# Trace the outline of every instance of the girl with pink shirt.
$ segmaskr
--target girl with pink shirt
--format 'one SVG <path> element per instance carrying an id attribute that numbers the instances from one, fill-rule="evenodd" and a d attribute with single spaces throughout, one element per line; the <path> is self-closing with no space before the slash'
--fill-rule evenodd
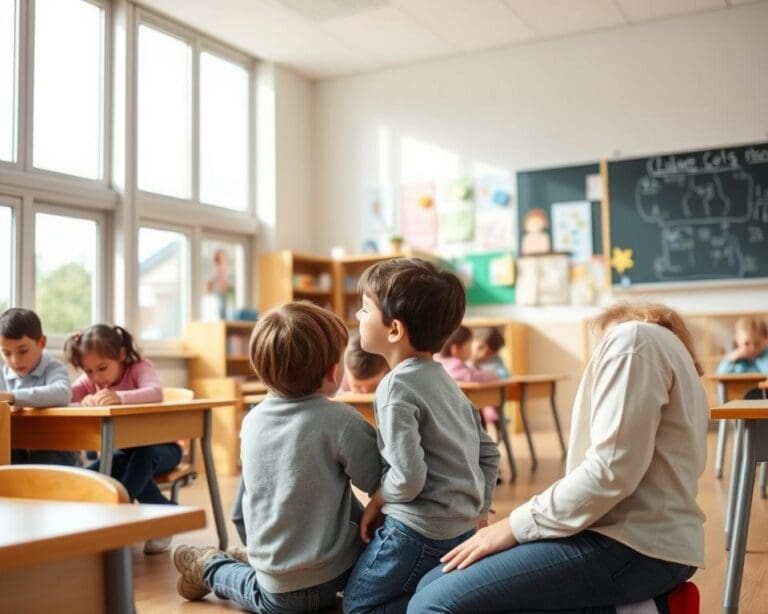
<path id="1" fill-rule="evenodd" d="M 474 382 L 493 381 L 499 379 L 496 373 L 472 367 L 468 363 L 472 356 L 473 332 L 465 326 L 461 325 L 448 339 L 439 353 L 436 357 L 453 379 L 458 382 Z M 484 424 L 490 422 L 497 423 L 499 418 L 497 409 L 491 406 L 487 406 L 480 409 Z"/>
<path id="2" fill-rule="evenodd" d="M 87 406 L 97 406 L 162 402 L 163 395 L 161 384 L 152 364 L 142 359 L 134 343 L 132 335 L 122 327 L 99 324 L 90 327 L 81 333 L 74 333 L 66 342 L 64 348 L 66 359 L 76 368 L 84 372 L 72 385 L 72 401 Z M 124 485 L 131 499 L 141 503 L 172 504 L 160 491 L 153 479 L 154 475 L 172 470 L 182 459 L 182 449 L 177 443 L 160 444 L 119 449 L 114 454 L 111 474 Z M 163 552 L 170 544 L 170 537 L 148 541 L 145 545 L 145 553 Z M 97 471 L 99 465 L 97 460 L 88 467 Z"/>

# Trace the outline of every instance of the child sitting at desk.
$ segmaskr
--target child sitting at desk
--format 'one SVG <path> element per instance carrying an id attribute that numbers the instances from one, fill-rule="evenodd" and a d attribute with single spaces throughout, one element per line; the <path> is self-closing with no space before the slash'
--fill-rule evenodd
<path id="1" fill-rule="evenodd" d="M 200 600 L 211 590 L 220 598 L 229 599 L 251 612 L 314 612 L 333 606 L 363 548 L 357 531 L 363 509 L 352 492 L 351 483 L 370 494 L 378 487 L 381 471 L 375 431 L 353 407 L 330 400 L 340 384 L 339 364 L 349 333 L 339 316 L 309 302 L 293 302 L 267 313 L 257 322 L 249 344 L 252 366 L 269 391 L 266 399 L 244 417 L 241 433 L 241 455 L 243 475 L 248 564 L 234 559 L 214 548 L 176 547 L 172 558 L 181 577 L 176 588 L 188 600 Z"/>
<path id="2" fill-rule="evenodd" d="M 389 371 L 389 367 L 382 356 L 364 351 L 360 344 L 360 333 L 354 330 L 350 335 L 350 339 L 344 354 L 344 377 L 340 386 L 340 392 L 369 393 L 374 392 L 379 382 Z"/>
<path id="3" fill-rule="evenodd" d="M 20 308 L 11 308 L 0 314 L 0 346 L 5 364 L 0 372 L 0 400 L 16 407 L 39 407 L 66 406 L 70 402 L 71 388 L 66 366 L 44 351 L 47 340 L 42 331 L 41 321 L 34 311 Z M 12 464 L 42 463 L 47 464 L 77 465 L 78 456 L 77 452 L 13 449 L 11 456 Z"/>
<path id="4" fill-rule="evenodd" d="M 153 366 L 149 361 L 142 359 L 130 333 L 122 327 L 98 324 L 90 327 L 83 332 L 71 335 L 64 344 L 64 351 L 67 359 L 74 367 L 84 372 L 72 386 L 72 400 L 86 406 L 101 406 L 125 404 L 162 403 L 163 395 L 161 385 Z M 141 503 L 164 504 L 174 504 L 163 495 L 153 479 L 154 475 L 170 471 L 178 465 L 182 457 L 182 450 L 178 443 L 159 444 L 126 448 L 116 451 L 113 457 L 111 474 L 124 485 L 131 499 Z M 146 541 L 144 549 L 145 554 L 159 553 L 168 549 L 171 540 L 171 536 Z M 98 471 L 99 463 L 98 459 L 88 467 Z"/>
<path id="5" fill-rule="evenodd" d="M 506 344 L 503 336 L 497 328 L 491 327 L 482 329 L 475 330 L 472 342 L 470 358 L 468 362 L 469 366 L 484 371 L 488 371 L 495 374 L 500 379 L 509 378 L 509 372 L 499 354 L 500 349 Z"/>
<path id="6" fill-rule="evenodd" d="M 753 317 L 743 317 L 736 321 L 735 330 L 734 349 L 726 354 L 718 366 L 718 373 L 722 374 L 755 373 L 768 373 L 768 326 L 764 320 Z"/>

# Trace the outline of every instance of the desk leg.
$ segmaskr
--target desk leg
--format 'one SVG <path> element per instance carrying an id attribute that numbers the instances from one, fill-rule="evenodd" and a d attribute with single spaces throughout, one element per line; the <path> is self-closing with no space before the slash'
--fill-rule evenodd
<path id="1" fill-rule="evenodd" d="M 764 499 L 768 498 L 768 463 L 762 462 L 760 466 L 760 488 L 761 498 Z"/>
<path id="2" fill-rule="evenodd" d="M 552 381 L 551 388 L 550 403 L 560 445 L 563 459 L 565 459 L 567 454 L 567 449 L 565 444 L 557 411 L 555 399 L 556 389 L 556 383 Z"/>
<path id="3" fill-rule="evenodd" d="M 212 430 L 212 419 L 211 408 L 204 411 L 204 430 L 202 442 L 202 449 L 207 482 L 216 526 L 219 539 L 219 550 L 226 551 L 228 542 L 227 531 L 222 507 L 211 446 Z"/>
<path id="4" fill-rule="evenodd" d="M 510 482 L 514 482 L 517 477 L 517 472 L 512 450 L 508 429 L 508 424 L 505 413 L 506 401 L 506 397 L 505 395 L 499 408 L 499 430 L 508 458 L 509 469 L 511 473 Z"/>
<path id="5" fill-rule="evenodd" d="M 722 478 L 724 461 L 727 440 L 728 420 L 723 420 L 719 422 L 718 431 L 718 436 L 716 449 L 715 466 L 715 477 L 718 479 Z M 717 387 L 717 393 L 719 404 L 722 405 L 725 403 L 725 385 L 720 381 Z"/>
<path id="6" fill-rule="evenodd" d="M 734 430 L 732 457 L 732 470 L 731 480 L 729 484 L 725 520 L 725 540 L 726 550 L 730 550 L 731 544 L 733 519 L 736 507 L 739 483 L 737 473 L 741 465 L 741 460 L 743 452 L 743 444 L 745 424 L 743 420 L 737 420 Z"/>
<path id="7" fill-rule="evenodd" d="M 112 418 L 103 418 L 101 421 L 101 446 L 99 464 L 99 471 L 104 474 L 111 475 L 111 471 L 114 452 L 114 426 Z"/>
<path id="8" fill-rule="evenodd" d="M 521 387 L 520 410 L 520 414 L 528 444 L 531 460 L 531 469 L 535 470 L 537 466 L 537 459 L 534 448 L 531 434 L 526 415 L 527 384 L 522 384 Z"/>
<path id="9" fill-rule="evenodd" d="M 132 552 L 130 547 L 124 547 L 105 553 L 106 579 L 107 588 L 106 593 L 106 612 L 118 614 L 135 614 Z"/>

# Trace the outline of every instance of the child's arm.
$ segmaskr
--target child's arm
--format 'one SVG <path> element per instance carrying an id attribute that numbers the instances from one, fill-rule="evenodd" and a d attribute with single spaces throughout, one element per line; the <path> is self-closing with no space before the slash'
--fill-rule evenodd
<path id="1" fill-rule="evenodd" d="M 493 381 L 497 379 L 495 373 L 491 372 L 486 372 L 475 369 L 458 359 L 442 362 L 451 378 L 458 382 L 472 382 Z"/>
<path id="2" fill-rule="evenodd" d="M 13 393 L 16 407 L 49 407 L 66 406 L 70 403 L 71 393 L 71 386 L 66 366 L 58 361 L 51 361 L 45 372 L 45 381 L 43 385 L 17 389 Z"/>
<path id="3" fill-rule="evenodd" d="M 732 358 L 731 353 L 727 353 L 723 358 L 719 364 L 717 370 L 717 374 L 730 374 L 742 372 L 738 362 L 738 358 L 734 359 Z"/>
<path id="4" fill-rule="evenodd" d="M 427 469 L 418 426 L 418 408 L 414 405 L 402 402 L 377 409 L 376 417 L 379 422 L 379 435 L 383 441 L 381 452 L 382 458 L 386 465 L 382 474 L 380 489 L 382 500 L 387 503 L 403 503 L 412 501 L 421 493 L 426 482 Z"/>
<path id="5" fill-rule="evenodd" d="M 72 392 L 71 401 L 75 403 L 80 403 L 88 396 L 96 392 L 96 387 L 85 374 L 81 374 L 72 385 Z"/>
<path id="6" fill-rule="evenodd" d="M 379 486 L 381 474 L 381 459 L 378 450 L 375 431 L 365 420 L 362 416 L 355 411 L 348 424 L 341 434 L 339 446 L 340 461 L 345 473 L 350 479 L 353 485 L 371 496 Z"/>
<path id="7" fill-rule="evenodd" d="M 122 404 L 135 404 L 161 402 L 163 397 L 161 383 L 153 366 L 149 361 L 143 360 L 132 365 L 134 373 L 136 387 L 132 390 L 114 391 Z"/>
<path id="8" fill-rule="evenodd" d="M 475 411 L 475 421 L 479 436 L 479 461 L 480 467 L 484 475 L 485 483 L 483 506 L 481 512 L 481 518 L 487 518 L 490 508 L 498 474 L 500 455 L 497 445 L 483 428 L 479 416 L 479 412 Z"/>

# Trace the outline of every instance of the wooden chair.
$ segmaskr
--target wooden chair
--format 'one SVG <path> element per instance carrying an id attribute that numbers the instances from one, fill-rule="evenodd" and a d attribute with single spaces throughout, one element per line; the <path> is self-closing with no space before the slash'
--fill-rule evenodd
<path id="1" fill-rule="evenodd" d="M 10 428 L 10 405 L 7 403 L 0 403 L 0 465 L 10 464 L 11 449 Z"/>
<path id="2" fill-rule="evenodd" d="M 174 469 L 168 472 L 155 475 L 154 480 L 162 489 L 170 489 L 171 493 L 171 499 L 174 503 L 178 503 L 178 492 L 180 487 L 189 485 L 197 476 L 197 472 L 195 464 L 196 457 L 194 440 L 188 440 L 188 448 L 184 453 L 182 460 Z M 194 392 L 190 389 L 179 387 L 165 387 L 163 390 L 163 401 L 166 402 L 191 400 L 194 398 Z"/>
<path id="3" fill-rule="evenodd" d="M 65 501 L 77 501 L 107 503 L 131 503 L 127 492 L 121 483 L 109 476 L 83 468 L 51 465 L 32 465 L 8 465 L 0 466 L 0 496 L 5 497 Z"/>

